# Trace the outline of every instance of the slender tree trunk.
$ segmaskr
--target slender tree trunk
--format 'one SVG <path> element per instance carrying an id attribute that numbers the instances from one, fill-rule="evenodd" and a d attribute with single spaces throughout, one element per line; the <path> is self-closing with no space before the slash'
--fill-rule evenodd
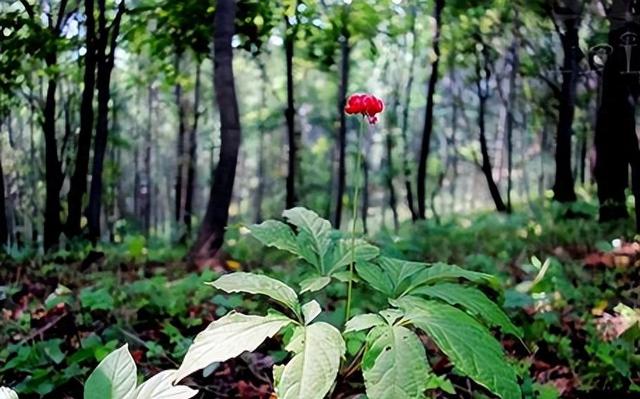
<path id="1" fill-rule="evenodd" d="M 561 37 L 564 54 L 562 87 L 560 96 L 559 117 L 557 128 L 555 157 L 556 171 L 555 183 L 553 187 L 554 195 L 554 200 L 564 203 L 575 201 L 574 178 L 571 167 L 572 151 L 571 144 L 573 132 L 572 126 L 575 112 L 576 92 L 578 79 L 579 45 L 578 41 L 579 19 L 570 18 L 565 21 L 566 32 Z"/>
<path id="2" fill-rule="evenodd" d="M 190 253 L 191 258 L 196 261 L 209 259 L 214 256 L 222 245 L 229 214 L 229 206 L 231 201 L 241 138 L 241 133 L 232 62 L 233 56 L 231 41 L 234 33 L 236 5 L 234 0 L 218 0 L 214 23 L 214 84 L 218 107 L 220 112 L 221 132 L 221 145 L 219 162 L 216 168 L 207 208 L 198 237 Z"/>
<path id="3" fill-rule="evenodd" d="M 98 107 L 92 174 L 88 207 L 86 211 L 89 231 L 89 238 L 94 244 L 100 238 L 100 219 L 103 185 L 102 176 L 107 144 L 109 128 L 109 109 L 111 73 L 114 65 L 115 52 L 121 19 L 125 9 L 125 0 L 121 1 L 110 29 L 107 29 L 106 20 L 105 0 L 98 0 L 99 12 L 99 39 L 97 63 L 98 69 L 97 75 Z M 110 48 L 107 54 L 107 47 Z"/>
<path id="4" fill-rule="evenodd" d="M 509 94 L 507 100 L 506 128 L 507 148 L 507 212 L 512 212 L 512 197 L 513 175 L 513 140 L 514 120 L 516 93 L 516 80 L 519 67 L 519 63 L 517 30 L 519 25 L 517 22 L 518 15 L 514 24 L 514 38 L 510 50 L 510 59 Z"/>
<path id="5" fill-rule="evenodd" d="M 342 33 L 341 48 L 341 78 L 338 97 L 339 128 L 337 140 L 338 150 L 338 181 L 335 200 L 335 211 L 333 221 L 333 225 L 336 229 L 340 228 L 342 216 L 343 204 L 343 198 L 345 190 L 346 176 L 346 150 L 347 122 L 344 110 L 346 103 L 348 88 L 350 64 L 350 55 L 349 34 L 346 27 Z"/>
<path id="6" fill-rule="evenodd" d="M 258 184 L 255 197 L 254 207 L 256 212 L 255 215 L 255 220 L 257 224 L 263 221 L 262 209 L 265 187 L 265 141 L 266 131 L 264 120 L 265 120 L 264 111 L 267 107 L 267 99 L 266 94 L 268 86 L 267 81 L 267 75 L 266 68 L 262 60 L 258 59 L 259 68 L 261 72 L 260 107 L 258 129 L 259 138 L 258 159 L 258 167 L 257 174 Z"/>
<path id="7" fill-rule="evenodd" d="M 434 14 L 435 20 L 435 29 L 433 41 L 433 50 L 435 58 L 431 65 L 431 74 L 428 85 L 427 92 L 427 103 L 425 113 L 425 119 L 419 158 L 417 178 L 418 219 L 425 219 L 426 201 L 427 162 L 430 149 L 430 145 L 433 126 L 434 96 L 438 79 L 438 70 L 440 59 L 440 41 L 442 12 L 444 7 L 444 0 L 435 0 L 435 10 Z"/>
<path id="8" fill-rule="evenodd" d="M 2 165 L 2 149 L 0 145 L 0 253 L 2 253 L 4 249 L 4 245 L 8 244 L 8 226 L 6 212 L 5 196 L 4 173 Z"/>
<path id="9" fill-rule="evenodd" d="M 480 67 L 480 59 L 477 60 L 476 69 L 477 80 L 476 85 L 479 102 L 478 115 L 479 137 L 482 160 L 481 169 L 487 182 L 490 194 L 495 205 L 497 211 L 506 213 L 508 209 L 501 196 L 500 191 L 493 177 L 493 170 L 487 144 L 485 123 L 486 105 L 489 95 L 489 85 L 491 73 L 488 63 L 486 54 L 487 48 L 483 46 L 484 67 Z"/>
<path id="10" fill-rule="evenodd" d="M 176 162 L 176 181 L 174 189 L 174 218 L 179 231 L 181 231 L 180 224 L 183 219 L 184 211 L 183 193 L 184 189 L 183 178 L 186 161 L 185 146 L 186 123 L 185 120 L 185 105 L 182 98 L 182 87 L 179 76 L 177 76 L 177 80 L 174 87 L 174 91 L 175 101 L 178 113 L 178 126 Z M 175 65 L 176 74 L 179 75 L 181 52 L 176 52 Z M 180 237 L 184 237 L 183 233 L 179 233 Z"/>
<path id="11" fill-rule="evenodd" d="M 151 199 L 154 188 L 153 180 L 151 174 L 151 157 L 153 137 L 153 123 L 152 123 L 154 91 L 152 83 L 150 83 L 148 89 L 147 107 L 148 115 L 147 125 L 144 136 L 143 154 L 143 164 L 142 181 L 140 204 L 140 212 L 143 223 L 143 230 L 148 237 L 151 227 Z"/>
<path id="12" fill-rule="evenodd" d="M 298 196 L 296 190 L 296 185 L 297 173 L 299 162 L 297 153 L 300 142 L 300 138 L 295 126 L 295 116 L 293 64 L 295 40 L 298 23 L 293 27 L 290 22 L 288 16 L 284 17 L 286 26 L 285 39 L 286 74 L 287 84 L 287 106 L 285 113 L 287 128 L 288 152 L 288 170 L 286 182 L 286 208 L 289 209 L 295 207 L 298 201 Z"/>
<path id="13" fill-rule="evenodd" d="M 31 239 L 34 249 L 37 245 L 38 239 L 38 233 L 37 224 L 34 216 L 39 214 L 37 196 L 37 187 L 39 178 L 36 166 L 39 164 L 36 159 L 35 132 L 35 107 L 32 102 L 29 108 L 30 112 L 29 119 L 29 131 L 30 135 L 29 148 L 29 157 L 30 163 L 33 167 L 30 174 L 31 184 L 31 195 L 30 201 L 32 213 L 34 220 L 31 220 Z M 30 95 L 33 96 L 33 87 L 30 87 Z"/>
<path id="14" fill-rule="evenodd" d="M 56 98 L 57 78 L 53 77 L 48 80 L 44 116 L 43 129 L 45 145 L 45 166 L 46 196 L 44 226 L 44 245 L 45 251 L 53 249 L 58 245 L 61 228 L 60 214 L 61 208 L 59 196 L 62 182 L 61 164 L 58 158 L 55 123 L 56 115 Z M 56 54 L 49 54 L 47 57 L 47 64 L 50 68 L 56 65 Z"/>
<path id="15" fill-rule="evenodd" d="M 411 58 L 408 73 L 408 77 L 405 88 L 405 102 L 402 113 L 402 121 L 401 134 L 404 148 L 403 155 L 402 164 L 407 205 L 411 214 L 413 221 L 417 220 L 417 213 L 415 209 L 411 179 L 412 169 L 409 160 L 410 148 L 409 131 L 409 114 L 411 99 L 411 93 L 413 85 L 415 65 L 418 53 L 418 43 L 416 31 L 416 5 L 410 5 L 411 30 L 412 42 Z"/>
<path id="16" fill-rule="evenodd" d="M 200 104 L 201 82 L 201 63 L 198 59 L 196 67 L 196 79 L 194 91 L 193 123 L 190 130 L 188 140 L 189 144 L 188 159 L 186 194 L 184 220 L 187 236 L 191 238 L 192 227 L 193 209 L 196 181 L 197 159 L 197 139 L 198 123 L 200 115 L 199 108 Z"/>
<path id="17" fill-rule="evenodd" d="M 66 223 L 66 233 L 69 238 L 78 236 L 81 231 L 82 202 L 87 190 L 87 176 L 89 168 L 90 153 L 93 130 L 93 100 L 95 87 L 96 59 L 96 44 L 94 10 L 94 0 L 85 0 L 85 13 L 86 39 L 85 46 L 86 50 L 82 97 L 80 111 L 80 129 L 78 137 L 76 158 L 74 171 L 70 181 L 70 187 L 68 197 L 68 215 Z"/>
<path id="18" fill-rule="evenodd" d="M 385 180 L 387 187 L 389 198 L 389 206 L 392 212 L 394 230 L 397 231 L 399 226 L 399 221 L 397 207 L 397 198 L 394 184 L 394 179 L 395 171 L 393 163 L 393 150 L 395 145 L 391 127 L 389 127 L 385 138 L 386 160 Z"/>

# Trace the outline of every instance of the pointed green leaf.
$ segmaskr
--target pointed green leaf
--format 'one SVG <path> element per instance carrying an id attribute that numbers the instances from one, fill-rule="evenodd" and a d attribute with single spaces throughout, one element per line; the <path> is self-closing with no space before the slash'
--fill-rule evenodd
<path id="1" fill-rule="evenodd" d="M 304 317 L 305 325 L 311 323 L 321 312 L 321 308 L 319 304 L 316 300 L 312 300 L 302 306 L 302 313 Z"/>
<path id="2" fill-rule="evenodd" d="M 325 257 L 331 245 L 331 241 L 329 236 L 332 230 L 331 225 L 327 220 L 321 218 L 313 211 L 301 207 L 297 207 L 283 212 L 283 216 L 291 223 L 297 227 L 299 231 L 298 236 L 298 246 L 301 250 L 301 255 L 312 264 L 317 264 L 322 274 L 326 273 L 326 269 L 323 263 Z M 307 248 L 306 243 L 308 243 L 318 259 L 314 263 L 309 254 L 305 254 L 304 248 Z"/>
<path id="3" fill-rule="evenodd" d="M 236 357 L 246 351 L 253 351 L 267 338 L 274 336 L 284 327 L 293 321 L 282 315 L 271 314 L 267 316 L 251 316 L 233 312 L 213 322 L 203 331 L 198 334 L 189 348 L 179 369 L 175 375 L 174 381 L 178 381 L 186 376 L 215 362 L 221 362 Z"/>
<path id="4" fill-rule="evenodd" d="M 492 326 L 500 327 L 503 332 L 522 338 L 522 331 L 512 323 L 510 319 L 498 305 L 487 297 L 484 293 L 473 287 L 467 287 L 457 284 L 446 283 L 429 286 L 424 286 L 418 287 L 410 291 L 409 294 L 417 296 L 425 296 L 442 300 L 452 305 L 460 305 L 473 315 L 480 318 L 488 323 Z"/>
<path id="5" fill-rule="evenodd" d="M 367 397 L 373 399 L 422 398 L 429 379 L 430 371 L 424 347 L 417 335 L 405 327 L 384 325 L 373 328 L 366 337 L 366 349 L 363 356 L 362 365 Z"/>
<path id="6" fill-rule="evenodd" d="M 214 282 L 208 283 L 216 288 L 229 293 L 238 292 L 266 295 L 286 306 L 298 316 L 300 307 L 297 296 L 294 290 L 287 285 L 275 279 L 262 275 L 240 272 L 223 275 Z"/>
<path id="7" fill-rule="evenodd" d="M 137 372 L 135 363 L 128 350 L 128 346 L 126 344 L 112 352 L 102 360 L 86 381 L 84 388 L 84 399 L 121 399 L 126 397 L 136 388 L 137 380 Z"/>
<path id="8" fill-rule="evenodd" d="M 356 265 L 356 270 L 359 277 L 366 282 L 373 288 L 383 293 L 388 297 L 392 297 L 394 292 L 395 287 L 388 274 L 385 273 L 379 265 L 371 262 L 358 262 Z"/>
<path id="9" fill-rule="evenodd" d="M 155 375 L 146 381 L 137 388 L 134 393 L 129 399 L 188 399 L 198 394 L 198 391 L 183 385 L 173 385 L 173 383 L 177 370 L 166 370 Z"/>
<path id="10" fill-rule="evenodd" d="M 341 358 L 345 351 L 345 344 L 340 333 L 335 327 L 323 322 L 299 328 L 302 330 L 291 342 L 286 349 L 290 351 L 294 351 L 295 355 L 282 371 L 276 390 L 279 399 L 323 399 L 332 387 L 337 374 Z"/>
<path id="11" fill-rule="evenodd" d="M 468 376 L 503 399 L 521 399 L 521 394 L 515 371 L 507 361 L 499 342 L 490 334 L 488 330 L 464 312 L 450 305 L 414 297 L 404 297 L 391 302 L 405 311 L 405 318 L 429 335 L 455 366 L 458 371 Z"/>
<path id="12" fill-rule="evenodd" d="M 287 224 L 274 220 L 268 220 L 260 224 L 250 226 L 249 229 L 254 237 L 267 246 L 274 247 L 298 255 L 299 253 L 295 235 L 291 228 Z"/>
<path id="13" fill-rule="evenodd" d="M 326 263 L 330 273 L 333 273 L 341 268 L 350 264 L 354 258 L 356 262 L 368 261 L 378 256 L 379 254 L 379 249 L 363 240 L 359 239 L 355 241 L 355 254 L 352 253 L 352 245 L 350 237 L 338 241 L 334 249 Z"/>
<path id="14" fill-rule="evenodd" d="M 311 277 L 304 280 L 300 283 L 300 289 L 301 287 L 300 293 L 302 294 L 306 292 L 315 292 L 320 290 L 327 286 L 331 281 L 331 277 L 327 276 L 314 276 L 316 277 Z"/>
<path id="15" fill-rule="evenodd" d="M 415 276 L 411 286 L 414 287 L 421 285 L 428 285 L 443 281 L 456 281 L 460 279 L 468 280 L 477 284 L 485 285 L 496 291 L 501 291 L 501 287 L 497 278 L 489 274 L 466 270 L 458 266 L 441 263 L 435 263 L 437 264 L 430 265 Z"/>
<path id="16" fill-rule="evenodd" d="M 377 314 L 363 314 L 355 316 L 348 321 L 345 326 L 345 333 L 367 330 L 373 327 L 377 326 L 381 326 L 385 324 L 384 319 Z"/>

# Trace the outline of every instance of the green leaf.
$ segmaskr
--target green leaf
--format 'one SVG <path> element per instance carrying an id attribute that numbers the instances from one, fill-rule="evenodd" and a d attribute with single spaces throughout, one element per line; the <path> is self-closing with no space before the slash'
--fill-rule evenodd
<path id="1" fill-rule="evenodd" d="M 485 285 L 498 292 L 501 291 L 500 283 L 496 277 L 489 274 L 466 270 L 458 266 L 441 263 L 430 265 L 415 276 L 411 288 L 421 285 L 428 285 L 443 281 L 456 281 L 460 279 L 464 279 L 477 284 Z"/>
<path id="2" fill-rule="evenodd" d="M 260 224 L 249 226 L 249 229 L 254 237 L 264 244 L 264 245 L 287 251 L 299 256 L 299 252 L 295 235 L 291 228 L 287 224 L 273 220 L 268 220 Z"/>
<path id="3" fill-rule="evenodd" d="M 331 241 L 329 235 L 332 230 L 331 225 L 327 220 L 321 218 L 313 211 L 301 207 L 297 207 L 283 212 L 283 216 L 292 224 L 296 226 L 299 230 L 298 239 L 298 246 L 301 250 L 301 255 L 311 263 L 319 267 L 321 274 L 325 274 L 327 270 L 324 265 L 324 259 L 331 245 Z M 310 247 L 317 257 L 317 261 L 314 263 L 308 254 L 303 251 L 306 243 L 310 243 Z"/>
<path id="4" fill-rule="evenodd" d="M 422 398 L 428 382 L 430 373 L 424 347 L 418 336 L 406 327 L 385 325 L 373 328 L 369 333 L 366 339 L 366 348 L 362 362 L 362 367 L 367 397 L 371 399 Z"/>
<path id="5" fill-rule="evenodd" d="M 321 312 L 321 308 L 319 304 L 316 300 L 312 300 L 302 306 L 302 313 L 304 317 L 305 324 L 310 324 Z"/>
<path id="6" fill-rule="evenodd" d="M 348 283 L 350 280 L 355 283 L 362 281 L 358 278 L 358 277 L 355 271 L 354 270 L 353 276 L 349 270 L 344 270 L 346 271 L 343 271 L 332 273 L 331 277 L 334 278 L 339 281 L 344 283 Z"/>
<path id="7" fill-rule="evenodd" d="M 111 353 L 102 360 L 86 381 L 84 388 L 84 399 L 122 399 L 126 397 L 135 389 L 137 381 L 137 373 L 135 363 L 128 350 L 128 345 L 124 345 Z"/>
<path id="8" fill-rule="evenodd" d="M 356 240 L 354 244 L 355 248 L 355 254 L 352 254 L 352 245 L 350 237 L 339 241 L 338 241 L 332 253 L 330 258 L 327 262 L 327 267 L 331 275 L 339 269 L 350 264 L 354 258 L 356 262 L 370 261 L 379 255 L 379 249 L 363 240 Z"/>
<path id="9" fill-rule="evenodd" d="M 300 293 L 302 294 L 306 292 L 315 292 L 320 290 L 327 286 L 331 281 L 331 277 L 327 276 L 316 276 L 305 279 L 299 283 L 301 289 Z"/>
<path id="10" fill-rule="evenodd" d="M 379 326 L 385 325 L 385 321 L 377 314 L 364 314 L 360 315 L 357 315 L 352 318 L 346 323 L 345 328 L 345 333 L 367 330 L 374 327 Z"/>
<path id="11" fill-rule="evenodd" d="M 521 394 L 515 371 L 507 361 L 500 345 L 486 328 L 464 312 L 450 305 L 413 297 L 404 297 L 391 302 L 405 311 L 405 317 L 418 328 L 426 332 L 461 373 L 468 376 L 503 399 L 521 399 Z"/>
<path id="12" fill-rule="evenodd" d="M 498 305 L 487 297 L 484 293 L 473 287 L 467 287 L 457 284 L 446 283 L 430 286 L 424 286 L 418 287 L 410 291 L 409 294 L 419 296 L 425 296 L 442 300 L 452 305 L 460 305 L 473 315 L 480 318 L 488 323 L 492 326 L 500 327 L 504 333 L 509 333 L 517 337 L 522 338 L 522 331 L 512 323 L 510 319 Z"/>
<path id="13" fill-rule="evenodd" d="M 241 272 L 237 272 L 229 274 L 223 275 L 214 282 L 208 283 L 216 288 L 229 293 L 239 292 L 266 295 L 289 308 L 297 315 L 299 315 L 300 307 L 297 296 L 294 290 L 287 285 L 275 279 L 263 275 Z"/>
<path id="14" fill-rule="evenodd" d="M 174 381 L 178 381 L 186 376 L 215 362 L 221 362 L 236 357 L 246 351 L 253 351 L 267 338 L 274 336 L 284 327 L 293 321 L 282 315 L 271 314 L 267 316 L 251 316 L 233 312 L 213 322 L 203 331 L 198 334 L 189 348 L 179 369 L 176 373 Z"/>
<path id="15" fill-rule="evenodd" d="M 276 390 L 279 399 L 323 399 L 331 388 L 337 374 L 341 357 L 345 351 L 345 344 L 340 333 L 335 327 L 323 322 L 319 322 L 305 327 L 301 327 L 286 349 L 295 353 L 295 355 L 282 371 Z"/>
<path id="16" fill-rule="evenodd" d="M 177 370 L 166 370 L 157 374 L 139 386 L 135 391 L 132 397 L 126 399 L 188 399 L 198 394 L 198 391 L 183 385 L 173 385 L 173 383 Z"/>
<path id="17" fill-rule="evenodd" d="M 373 288 L 381 292 L 388 297 L 392 297 L 394 292 L 395 287 L 388 274 L 385 273 L 380 266 L 371 262 L 360 262 L 356 264 L 356 271 L 359 277 L 366 282 Z"/>

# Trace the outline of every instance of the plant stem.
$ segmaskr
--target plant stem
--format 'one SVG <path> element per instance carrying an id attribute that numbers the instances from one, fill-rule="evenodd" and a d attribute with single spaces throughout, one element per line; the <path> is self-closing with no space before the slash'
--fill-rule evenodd
<path id="1" fill-rule="evenodd" d="M 359 180 L 359 169 L 362 161 L 361 144 L 365 123 L 364 116 L 360 121 L 360 125 L 357 136 L 356 161 L 353 169 L 354 173 L 354 189 L 352 211 L 351 242 L 351 261 L 349 267 L 349 277 L 347 293 L 347 300 L 345 314 L 345 323 L 349 320 L 352 296 L 352 289 L 355 261 L 356 261 L 355 252 L 356 222 L 357 223 L 358 212 Z"/>

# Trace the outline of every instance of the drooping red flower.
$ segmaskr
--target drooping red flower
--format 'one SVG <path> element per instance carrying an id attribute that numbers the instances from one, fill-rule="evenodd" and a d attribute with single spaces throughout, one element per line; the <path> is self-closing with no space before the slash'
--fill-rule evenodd
<path id="1" fill-rule="evenodd" d="M 370 94 L 357 93 L 348 97 L 345 108 L 345 112 L 350 115 L 359 114 L 368 118 L 369 123 L 374 124 L 378 121 L 377 114 L 382 112 L 384 109 L 384 105 L 383 101 L 374 95 Z"/>

